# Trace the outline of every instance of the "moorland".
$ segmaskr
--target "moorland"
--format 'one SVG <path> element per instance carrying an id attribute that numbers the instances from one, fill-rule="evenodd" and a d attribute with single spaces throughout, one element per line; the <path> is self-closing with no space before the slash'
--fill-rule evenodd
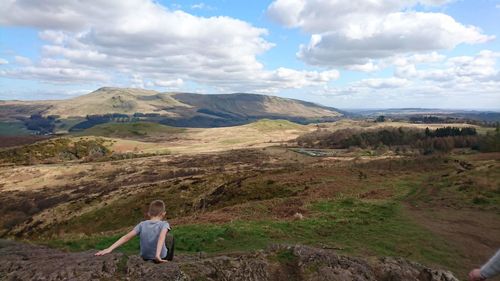
<path id="1" fill-rule="evenodd" d="M 0 234 L 2 238 L 33 243 L 74 252 L 105 248 L 144 218 L 148 203 L 159 197 L 166 202 L 168 221 L 172 224 L 178 253 L 189 255 L 202 252 L 211 255 L 259 250 L 274 244 L 302 244 L 336 251 L 349 256 L 368 257 L 401 257 L 433 267 L 449 270 L 459 277 L 488 258 L 500 243 L 500 131 L 496 121 L 430 113 L 388 116 L 364 116 L 300 101 L 245 94 L 209 97 L 192 94 L 165 94 L 142 90 L 104 88 L 71 102 L 3 102 L 0 106 L 2 113 L 0 163 Z M 119 250 L 127 255 L 136 254 L 139 246 L 136 239 Z M 74 108 L 78 101 L 94 106 Z"/>

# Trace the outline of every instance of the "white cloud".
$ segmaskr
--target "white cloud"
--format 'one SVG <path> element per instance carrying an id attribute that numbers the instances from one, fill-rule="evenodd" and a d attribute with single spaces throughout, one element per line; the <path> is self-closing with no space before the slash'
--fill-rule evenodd
<path id="1" fill-rule="evenodd" d="M 374 72 L 379 70 L 382 68 L 377 64 L 375 63 L 371 60 L 364 64 L 359 64 L 349 65 L 345 66 L 346 69 L 355 71 L 366 72 Z"/>
<path id="2" fill-rule="evenodd" d="M 446 49 L 452 49 L 460 44 L 475 44 L 485 42 L 495 37 L 485 35 L 476 27 L 463 25 L 444 13 L 416 12 L 408 9 L 418 4 L 425 5 L 441 5 L 450 1 L 397 1 L 393 0 L 383 1 L 357 0 L 348 1 L 330 0 L 276 0 L 268 7 L 268 15 L 278 22 L 288 27 L 299 28 L 312 35 L 308 44 L 301 45 L 297 56 L 308 64 L 328 67 L 345 66 L 355 69 L 373 71 L 372 60 L 386 58 L 399 54 L 405 54 Z"/>
<path id="3" fill-rule="evenodd" d="M 81 77 L 96 77 L 92 73 L 112 73 L 112 78 L 118 75 L 129 77 L 131 85 L 159 85 L 169 81 L 191 81 L 201 85 L 213 86 L 226 91 L 238 91 L 243 88 L 249 91 L 270 90 L 316 84 L 324 84 L 338 76 L 332 76 L 330 72 L 319 72 L 315 75 L 308 72 L 296 71 L 295 75 L 303 82 L 289 81 L 281 77 L 283 70 L 268 70 L 257 60 L 257 56 L 269 50 L 274 44 L 266 40 L 267 30 L 256 27 L 244 21 L 224 16 L 206 18 L 195 16 L 179 10 L 173 11 L 151 0 L 131 0 L 127 1 L 115 0 L 104 1 L 98 0 L 81 1 L 73 0 L 49 0 L 43 1 L 5 1 L 0 4 L 0 13 L 7 16 L 0 18 L 1 25 L 28 26 L 40 29 L 39 37 L 48 43 L 42 47 L 42 60 L 35 65 L 38 79 L 43 79 L 42 68 L 47 67 L 46 80 L 55 79 L 57 83 L 63 78 L 81 81 Z M 9 72 L 10 76 L 28 77 L 33 68 Z M 78 70 L 79 75 L 69 75 L 58 78 L 56 69 L 74 73 Z M 282 87 L 277 83 L 284 80 Z"/>
<path id="4" fill-rule="evenodd" d="M 449 58 L 444 60 L 439 64 L 430 65 L 418 70 L 415 64 L 411 64 L 405 65 L 406 69 L 396 68 L 395 75 L 400 78 L 405 79 L 409 79 L 438 87 L 442 91 L 453 91 L 466 88 L 470 89 L 470 93 L 480 92 L 486 89 L 491 89 L 491 87 L 496 85 L 498 91 L 500 88 L 500 71 L 497 66 L 497 63 L 500 58 L 500 53 L 487 50 L 483 50 L 472 56 L 458 56 Z"/>
<path id="5" fill-rule="evenodd" d="M 318 35 L 307 45 L 302 45 L 297 56 L 309 64 L 331 66 L 367 64 L 371 59 L 386 58 L 398 53 L 424 52 L 443 49 L 452 49 L 462 43 L 481 43 L 487 41 L 490 37 L 480 34 L 476 28 L 468 27 L 461 25 L 448 16 L 443 14 L 419 13 L 393 13 L 380 21 L 372 22 L 370 26 L 375 26 L 377 30 L 367 34 L 363 33 L 349 34 L 335 32 Z"/>
<path id="6" fill-rule="evenodd" d="M 157 86 L 169 88 L 177 88 L 181 87 L 184 83 L 184 81 L 183 80 L 179 78 L 180 79 L 170 80 L 156 80 L 153 82 L 155 86 Z"/>
<path id="7" fill-rule="evenodd" d="M 275 71 L 267 73 L 268 77 L 264 80 L 270 81 L 270 87 L 276 90 L 280 88 L 300 88 L 308 86 L 315 86 L 325 84 L 330 81 L 338 79 L 340 75 L 338 71 L 334 70 L 320 72 L 316 71 L 299 71 L 281 67 L 283 68 L 279 68 Z"/>
<path id="8" fill-rule="evenodd" d="M 9 63 L 6 59 L 0 58 L 0 65 L 4 65 Z"/>
<path id="9" fill-rule="evenodd" d="M 298 27 L 309 33 L 319 33 L 328 32 L 337 29 L 354 32 L 357 31 L 363 32 L 377 30 L 369 25 L 374 19 L 382 17 L 392 13 L 407 9 L 419 4 L 430 6 L 436 6 L 451 2 L 447 0 L 430 0 L 426 1 L 408 0 L 386 0 L 382 1 L 364 0 L 353 0 L 349 1 L 335 0 L 275 0 L 269 6 L 267 10 L 267 14 L 276 21 L 288 27 Z M 364 27 L 364 31 L 359 29 Z"/>
<path id="10" fill-rule="evenodd" d="M 498 64 L 500 53 L 488 50 L 483 50 L 472 56 L 460 56 L 445 58 L 441 55 L 431 53 L 424 56 L 413 56 L 401 57 L 397 59 L 394 77 L 362 79 L 351 83 L 343 87 L 324 87 L 320 95 L 348 103 L 352 107 L 354 103 L 359 107 L 381 107 L 422 106 L 438 108 L 454 107 L 469 108 L 477 107 L 492 108 L 500 108 L 500 100 L 498 96 L 500 88 L 500 71 Z M 417 64 L 424 61 L 423 65 Z"/>
<path id="11" fill-rule="evenodd" d="M 410 81 L 406 79 L 404 79 L 393 77 L 389 77 L 391 78 L 377 78 L 363 79 L 359 81 L 354 84 L 355 87 L 365 87 L 375 89 L 397 88 L 403 87 L 409 85 Z"/>
<path id="12" fill-rule="evenodd" d="M 441 64 L 428 67 L 424 69 L 418 70 L 415 64 L 415 62 L 410 59 L 405 62 L 409 63 L 396 63 L 395 76 L 403 78 L 407 78 L 427 80 L 439 82 L 457 83 L 472 82 L 477 83 L 478 87 L 482 82 L 495 80 L 500 73 L 497 67 L 497 62 L 500 57 L 500 53 L 487 50 L 483 50 L 473 56 L 458 56 L 445 59 L 440 59 Z"/>
<path id="13" fill-rule="evenodd" d="M 103 82 L 109 82 L 110 79 L 108 75 L 101 72 L 83 69 L 50 67 L 29 66 L 19 68 L 6 70 L 0 72 L 0 76 L 18 79 L 37 80 L 53 83 L 63 83 L 61 84 L 80 82 L 94 82 L 98 81 Z"/>
<path id="14" fill-rule="evenodd" d="M 54 44 L 63 44 L 64 42 L 67 38 L 64 32 L 62 31 L 49 30 L 45 30 L 41 32 L 39 32 L 39 35 L 40 39 L 41 39 Z"/>
<path id="15" fill-rule="evenodd" d="M 15 56 L 14 58 L 16 62 L 17 63 L 23 65 L 31 65 L 32 63 L 31 59 L 28 58 L 23 56 Z"/>
<path id="16" fill-rule="evenodd" d="M 201 3 L 197 3 L 190 6 L 191 9 L 207 10 L 211 10 L 215 9 L 211 6 L 206 4 L 207 3 L 199 2 Z"/>

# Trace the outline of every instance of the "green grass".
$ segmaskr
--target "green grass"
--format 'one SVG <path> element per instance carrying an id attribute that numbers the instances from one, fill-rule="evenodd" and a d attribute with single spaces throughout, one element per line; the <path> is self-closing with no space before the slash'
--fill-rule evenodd
<path id="1" fill-rule="evenodd" d="M 400 190 L 407 189 L 406 194 L 403 194 L 397 198 L 403 200 L 413 205 L 417 205 L 420 203 L 437 203 L 445 201 L 450 205 L 457 207 L 488 209 L 491 210 L 500 207 L 500 175 L 498 165 L 489 163 L 485 163 L 480 169 L 473 169 L 458 173 L 453 169 L 442 170 L 434 173 L 429 173 L 422 177 L 420 181 L 402 181 L 397 184 L 407 187 Z M 478 161 L 475 165 L 480 165 Z"/>
<path id="2" fill-rule="evenodd" d="M 92 156 L 96 158 L 112 154 L 111 152 L 107 147 L 106 141 L 102 139 L 85 139 L 56 138 L 23 146 L 11 148 L 0 151 L 0 162 L 22 164 L 31 164 L 40 162 L 43 163 L 47 161 L 55 162 L 60 161 L 82 159 Z"/>
<path id="3" fill-rule="evenodd" d="M 87 135 L 107 137 L 127 138 L 142 137 L 151 137 L 172 134 L 181 133 L 185 131 L 185 129 L 168 126 L 156 123 L 146 122 L 131 122 L 127 123 L 108 123 L 97 125 L 91 128 L 87 129 L 80 133 L 77 134 L 82 135 Z"/>
<path id="4" fill-rule="evenodd" d="M 119 199 L 105 206 L 93 210 L 76 217 L 66 223 L 54 227 L 53 232 L 57 232 L 61 230 L 65 232 L 89 234 L 98 232 L 111 231 L 132 225 L 144 218 L 143 214 L 150 202 L 155 199 L 160 198 L 168 202 L 169 216 L 178 216 L 184 205 L 190 203 L 185 199 L 181 199 L 181 195 L 179 190 L 166 187 L 162 187 L 154 191 L 147 191 L 138 193 L 133 196 Z"/>
<path id="5" fill-rule="evenodd" d="M 46 232 L 55 233 L 61 232 L 68 233 L 78 233 L 89 234 L 98 232 L 111 231 L 132 225 L 143 218 L 143 213 L 147 208 L 149 202 L 158 198 L 162 198 L 168 204 L 168 217 L 177 217 L 192 213 L 193 209 L 193 203 L 203 194 L 208 191 L 207 186 L 202 182 L 190 185 L 189 191 L 184 191 L 175 186 L 166 185 L 157 187 L 151 190 L 146 190 L 136 193 L 132 196 L 128 196 L 117 198 L 105 206 L 100 207 L 73 218 L 69 221 L 62 224 L 53 226 L 51 230 Z M 276 198 L 286 198 L 303 189 L 303 186 L 294 187 L 290 187 L 260 180 L 250 179 L 242 182 L 240 187 L 237 181 L 227 185 L 222 193 L 218 195 L 203 197 L 209 201 L 213 201 L 212 205 L 206 207 L 208 210 L 250 202 L 256 203 L 253 206 L 258 206 L 258 201 Z M 83 206 L 80 205 L 74 205 L 75 211 Z M 216 180 L 215 176 L 212 180 Z"/>
<path id="6" fill-rule="evenodd" d="M 276 261 L 283 264 L 292 263 L 297 260 L 297 256 L 295 256 L 291 250 L 287 250 L 285 249 L 278 252 L 277 253 L 275 257 Z"/>
<path id="7" fill-rule="evenodd" d="M 341 247 L 344 253 L 359 255 L 400 256 L 428 264 L 435 264 L 453 269 L 457 267 L 456 254 L 447 242 L 435 236 L 418 226 L 402 215 L 400 204 L 395 202 L 375 203 L 370 203 L 348 198 L 343 200 L 321 201 L 308 206 L 310 214 L 306 219 L 294 221 L 259 220 L 251 221 L 236 221 L 219 225 L 213 224 L 179 225 L 174 227 L 173 232 L 176 238 L 176 249 L 181 252 L 207 252 L 211 253 L 254 250 L 264 248 L 271 243 L 299 243 L 316 246 L 328 245 L 334 247 Z M 49 245 L 60 247 L 75 251 L 90 249 L 101 249 L 110 245 L 124 233 L 108 237 L 100 236 L 94 236 L 86 238 L 49 241 Z M 138 241 L 135 239 L 119 250 L 128 253 L 137 253 L 139 248 Z M 279 257 L 285 259 L 290 257 Z"/>
<path id="8" fill-rule="evenodd" d="M 55 132 L 60 133 L 68 133 L 69 129 L 74 126 L 81 122 L 85 121 L 85 118 L 77 117 L 73 118 L 61 119 L 58 119 L 55 124 L 56 125 Z"/>
<path id="9" fill-rule="evenodd" d="M 33 134 L 33 131 L 28 130 L 24 125 L 22 122 L 18 122 L 17 121 L 13 122 L 0 122 L 0 136 L 14 136 L 25 135 L 29 135 Z"/>
<path id="10" fill-rule="evenodd" d="M 303 125 L 299 124 L 286 120 L 277 119 L 279 120 L 263 119 L 262 119 L 248 125 L 249 127 L 254 128 L 262 132 L 269 132 L 283 130 L 292 130 L 290 129 L 298 130 L 302 130 L 306 127 Z"/>

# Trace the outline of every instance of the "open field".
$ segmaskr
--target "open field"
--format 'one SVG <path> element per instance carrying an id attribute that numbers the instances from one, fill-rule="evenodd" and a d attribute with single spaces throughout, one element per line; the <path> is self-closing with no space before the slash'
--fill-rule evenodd
<path id="1" fill-rule="evenodd" d="M 112 142 L 111 150 L 121 153 L 133 152 L 146 153 L 163 153 L 167 151 L 176 154 L 190 154 L 214 152 L 235 149 L 253 147 L 262 147 L 274 145 L 292 140 L 304 133 L 315 130 L 314 125 L 302 125 L 283 120 L 270 120 L 265 119 L 245 125 L 239 126 L 219 128 L 177 128 L 154 124 L 154 130 L 148 132 L 148 134 L 141 138 L 138 134 L 133 132 L 130 125 L 112 125 L 115 130 L 120 129 L 120 131 L 112 131 L 107 123 L 104 132 L 99 126 L 88 130 L 83 133 L 86 135 L 103 137 Z M 117 135 L 126 136 L 121 138 L 116 137 Z"/>
<path id="2" fill-rule="evenodd" d="M 379 155 L 358 151 L 335 150 L 335 156 L 312 157 L 280 144 L 317 129 L 315 125 L 300 125 L 284 121 L 263 120 L 259 122 L 237 127 L 202 129 L 189 129 L 167 133 L 169 140 L 149 140 L 108 138 L 107 134 L 101 134 L 112 152 L 152 153 L 169 152 L 163 155 L 145 155 L 139 158 L 99 161 L 64 161 L 51 164 L 7 165 L 0 167 L 0 236 L 34 242 L 74 251 L 106 247 L 143 218 L 149 201 L 159 198 L 166 202 L 169 222 L 173 225 L 179 251 L 186 253 L 206 252 L 212 254 L 261 249 L 272 243 L 297 243 L 332 249 L 353 256 L 397 256 L 420 262 L 430 266 L 452 270 L 458 276 L 463 276 L 469 268 L 483 262 L 500 243 L 500 153 L 480 153 L 468 150 L 456 150 L 449 154 L 437 154 L 426 156 L 398 156 L 389 152 Z M 354 121 L 346 121 L 339 124 L 324 124 L 330 130 L 362 125 Z M 138 250 L 138 241 L 134 240 L 120 250 L 130 255 Z M 93 135 L 75 139 L 98 140 Z M 366 126 L 380 126 L 374 122 Z"/>
<path id="3" fill-rule="evenodd" d="M 155 123 L 145 122 L 134 122 L 132 123 L 106 123 L 98 125 L 75 134 L 78 136 L 86 136 L 109 137 L 127 139 L 140 139 L 145 140 L 162 138 L 167 140 L 169 136 L 181 133 L 186 130 L 183 128 L 171 127 Z"/>
<path id="4" fill-rule="evenodd" d="M 33 132 L 27 129 L 26 128 L 22 122 L 14 122 L 10 121 L 8 122 L 4 122 L 0 121 L 0 136 L 16 136 L 29 135 L 33 133 Z"/>

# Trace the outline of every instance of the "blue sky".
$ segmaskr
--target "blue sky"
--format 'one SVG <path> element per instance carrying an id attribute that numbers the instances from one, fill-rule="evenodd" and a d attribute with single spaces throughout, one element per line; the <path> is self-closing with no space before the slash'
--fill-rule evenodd
<path id="1" fill-rule="evenodd" d="M 0 3 L 0 99 L 64 99 L 87 93 L 103 86 L 136 87 L 168 92 L 230 93 L 237 92 L 251 92 L 301 99 L 341 108 L 379 108 L 412 107 L 487 109 L 500 110 L 500 0 L 348 0 L 314 0 L 232 1 L 228 0 L 194 1 L 109 0 L 104 2 L 95 0 L 81 1 L 74 0 L 20 1 L 7 0 Z"/>

